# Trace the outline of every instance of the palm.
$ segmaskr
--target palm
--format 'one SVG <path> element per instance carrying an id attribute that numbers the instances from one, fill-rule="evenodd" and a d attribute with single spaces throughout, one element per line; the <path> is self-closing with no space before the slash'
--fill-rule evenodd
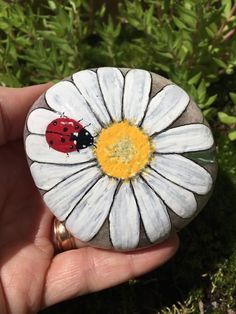
<path id="1" fill-rule="evenodd" d="M 34 186 L 27 166 L 23 148 L 21 142 L 17 141 L 1 147 L 0 160 L 0 187 L 1 203 L 0 212 L 1 216 L 0 239 L 1 253 L 0 266 L 2 270 L 2 282 L 3 288 L 9 287 L 9 291 L 5 291 L 5 294 L 11 294 L 14 298 L 14 303 L 19 298 L 18 302 L 22 301 L 31 294 L 33 283 L 34 287 L 34 301 L 40 302 L 41 298 L 41 294 L 45 279 L 45 275 L 53 255 L 53 248 L 49 238 L 51 221 L 52 217 L 46 209 L 41 199 L 39 194 Z M 14 286 L 12 281 L 14 277 Z M 39 308 L 38 304 L 34 306 Z"/>
<path id="2" fill-rule="evenodd" d="M 36 312 L 41 308 L 82 294 L 100 290 L 112 286 L 149 271 L 163 263 L 174 254 L 178 246 L 178 240 L 175 235 L 161 244 L 148 249 L 135 252 L 123 253 L 114 252 L 88 247 L 64 252 L 55 256 L 51 239 L 52 215 L 44 204 L 40 194 L 33 183 L 26 160 L 22 140 L 12 142 L 8 140 L 15 140 L 22 131 L 26 114 L 33 101 L 51 85 L 49 84 L 36 86 L 19 89 L 0 88 L 0 95 L 3 100 L 2 104 L 0 100 L 0 137 L 0 143 L 7 143 L 0 147 L 0 268 L 1 275 L 0 290 L 0 313 L 21 313 Z"/>

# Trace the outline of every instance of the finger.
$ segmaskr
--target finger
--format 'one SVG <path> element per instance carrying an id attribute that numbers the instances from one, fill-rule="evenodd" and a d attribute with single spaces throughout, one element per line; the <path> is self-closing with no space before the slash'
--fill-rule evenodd
<path id="1" fill-rule="evenodd" d="M 27 87 L 21 88 L 14 88 L 0 87 L 0 145 L 4 144 L 11 140 L 14 140 L 21 137 L 23 132 L 23 128 L 27 113 L 34 102 L 43 93 L 53 84 L 51 83 L 44 84 Z"/>
<path id="2" fill-rule="evenodd" d="M 115 252 L 88 247 L 70 251 L 55 256 L 47 275 L 46 282 L 46 286 L 43 306 L 48 306 L 77 296 L 107 288 L 116 285 L 143 274 L 161 265 L 174 255 L 179 245 L 179 241 L 177 235 L 173 235 L 172 237 L 162 243 L 150 248 L 127 253 Z"/>
<path id="3" fill-rule="evenodd" d="M 2 283 L 0 281 L 0 309 L 2 314 L 7 314 L 6 298 L 3 291 Z"/>

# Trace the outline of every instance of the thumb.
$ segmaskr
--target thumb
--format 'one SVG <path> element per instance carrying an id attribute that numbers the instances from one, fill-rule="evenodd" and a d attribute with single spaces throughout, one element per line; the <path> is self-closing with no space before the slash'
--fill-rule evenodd
<path id="1" fill-rule="evenodd" d="M 22 136 L 24 124 L 26 117 L 28 111 L 36 99 L 50 87 L 52 86 L 52 83 L 47 83 L 28 87 L 20 88 L 14 88 L 0 87 L 0 145 L 6 144 L 9 141 L 18 139 Z"/>

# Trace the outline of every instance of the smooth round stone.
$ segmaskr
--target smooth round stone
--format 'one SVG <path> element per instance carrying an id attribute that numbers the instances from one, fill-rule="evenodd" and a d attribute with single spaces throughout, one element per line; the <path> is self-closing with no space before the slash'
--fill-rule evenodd
<path id="1" fill-rule="evenodd" d="M 185 226 L 196 216 L 206 203 L 212 191 L 217 170 L 213 137 L 210 129 L 197 106 L 184 90 L 168 80 L 156 74 L 144 70 L 134 69 L 121 69 L 107 67 L 80 71 L 53 86 L 35 102 L 28 115 L 25 128 L 25 148 L 33 178 L 46 204 L 51 211 L 82 244 L 105 248 L 112 248 L 118 250 L 129 250 L 149 246 L 162 241 Z"/>

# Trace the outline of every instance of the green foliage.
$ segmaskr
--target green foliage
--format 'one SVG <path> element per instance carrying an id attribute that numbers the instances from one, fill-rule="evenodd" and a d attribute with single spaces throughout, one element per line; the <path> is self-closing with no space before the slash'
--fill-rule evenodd
<path id="1" fill-rule="evenodd" d="M 218 117 L 221 122 L 231 127 L 233 128 L 231 129 L 235 128 L 236 124 L 236 116 L 232 116 L 227 114 L 223 112 L 218 112 Z M 236 132 L 234 129 L 233 131 L 229 131 L 228 136 L 231 141 L 232 141 L 236 140 Z"/>
<path id="2" fill-rule="evenodd" d="M 235 142 L 229 142 L 236 139 L 236 77 L 235 73 L 236 63 L 236 3 L 232 0 L 114 0 L 109 1 L 89 0 L 31 0 L 27 1 L 13 0 L 0 0 L 0 85 L 14 87 L 59 80 L 78 70 L 98 66 L 113 66 L 143 68 L 161 74 L 184 88 L 198 104 L 214 127 L 222 172 L 220 178 L 221 185 L 205 215 L 188 231 L 182 233 L 187 237 L 179 256 L 171 265 L 145 279 L 101 295 L 89 297 L 89 301 L 78 301 L 87 310 L 83 313 L 114 313 L 113 302 L 107 302 L 106 298 L 116 300 L 120 310 L 115 313 L 141 313 L 139 306 L 135 307 L 143 298 L 135 301 L 135 296 L 147 289 L 146 300 L 150 300 L 150 295 L 159 300 L 150 305 L 154 313 L 158 313 L 155 309 L 163 305 L 159 313 L 201 313 L 201 305 L 210 313 L 227 313 L 227 309 L 236 309 L 236 291 L 235 286 L 236 266 L 235 253 L 236 247 L 232 248 L 236 240 L 235 232 L 236 218 L 233 209 L 235 202 L 236 176 L 235 161 Z M 175 272 L 170 278 L 171 267 L 175 268 Z M 195 234 L 194 244 L 190 241 Z M 183 267 L 183 273 L 176 271 Z M 215 309 L 211 302 L 217 302 Z M 202 242 L 206 249 L 202 252 Z M 169 281 L 164 278 L 167 274 Z M 188 251 L 188 256 L 183 255 Z"/>
<path id="3" fill-rule="evenodd" d="M 221 122 L 228 125 L 235 124 L 236 124 L 236 117 L 232 116 L 229 115 L 223 112 L 218 112 L 218 116 Z"/>
<path id="4" fill-rule="evenodd" d="M 235 115 L 230 115 L 224 112 L 218 112 L 218 117 L 221 123 L 222 123 L 228 126 L 229 131 L 228 136 L 228 138 L 232 141 L 236 140 L 236 129 L 235 131 L 236 123 L 236 93 L 230 92 L 232 93 L 229 93 L 230 98 L 233 104 L 232 108 L 231 109 L 232 112 L 235 112 Z"/>
<path id="5" fill-rule="evenodd" d="M 192 314 L 196 313 L 196 309 L 194 305 L 193 304 L 193 300 L 191 296 L 190 298 L 186 299 L 183 303 L 179 302 L 178 302 L 170 307 L 163 308 L 160 313 L 161 314 Z"/>

